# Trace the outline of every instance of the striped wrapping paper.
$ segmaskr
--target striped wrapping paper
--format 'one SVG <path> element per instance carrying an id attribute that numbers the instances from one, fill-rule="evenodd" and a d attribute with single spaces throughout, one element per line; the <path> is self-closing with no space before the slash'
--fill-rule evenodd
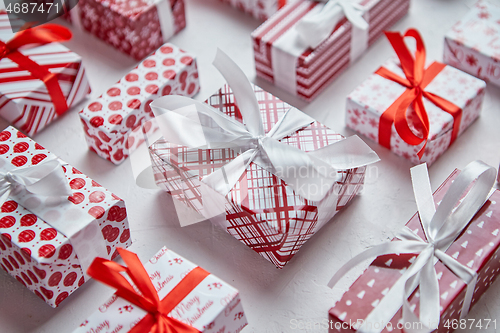
<path id="1" fill-rule="evenodd" d="M 351 35 L 352 25 L 344 16 L 328 39 L 321 44 L 314 50 L 309 48 L 298 57 L 296 71 L 296 91 L 289 91 L 284 87 L 280 87 L 290 93 L 298 96 L 308 101 L 312 100 L 352 63 L 356 59 L 351 59 L 350 53 L 351 49 Z M 301 0 L 287 5 L 252 33 L 257 75 L 275 84 L 272 54 L 273 45 L 288 31 L 295 28 L 296 23 L 320 3 L 307 0 Z M 364 0 L 359 3 L 368 11 L 363 17 L 369 23 L 368 40 L 368 47 L 372 45 L 381 35 L 408 12 L 410 0 Z"/>
<path id="2" fill-rule="evenodd" d="M 27 135 L 33 135 L 42 129 L 59 116 L 56 112 L 50 96 L 44 83 L 29 72 L 20 68 L 18 64 L 4 57 L 0 62 L 0 115 Z M 78 103 L 90 92 L 90 86 L 80 56 L 58 43 L 53 43 L 46 45 L 22 50 L 21 53 L 27 56 L 32 60 L 53 73 L 57 73 L 58 80 L 69 107 Z M 7 14 L 0 11 L 0 40 L 6 42 L 14 36 L 11 30 Z"/>
<path id="3" fill-rule="evenodd" d="M 263 21 L 266 20 L 274 14 L 281 8 L 288 3 L 295 1 L 296 0 L 219 0 L 219 1 L 230 4 L 232 6 L 252 15 L 255 18 Z"/>

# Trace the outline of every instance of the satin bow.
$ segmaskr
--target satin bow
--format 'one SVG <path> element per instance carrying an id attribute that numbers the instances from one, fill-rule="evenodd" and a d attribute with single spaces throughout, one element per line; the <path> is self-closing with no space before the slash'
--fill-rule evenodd
<path id="1" fill-rule="evenodd" d="M 71 31 L 64 27 L 54 24 L 44 24 L 44 25 L 20 31 L 8 42 L 0 41 L 0 59 L 7 58 L 16 63 L 23 69 L 28 71 L 36 78 L 44 82 L 55 108 L 56 113 L 60 115 L 68 109 L 66 98 L 63 93 L 59 84 L 56 73 L 52 73 L 45 67 L 36 63 L 28 57 L 19 52 L 20 48 L 26 46 L 39 46 L 55 42 L 69 41 L 72 36 Z"/>
<path id="2" fill-rule="evenodd" d="M 122 248 L 118 248 L 118 252 L 126 264 L 127 268 L 112 261 L 97 257 L 87 271 L 88 274 L 97 280 L 118 290 L 115 294 L 149 313 L 128 332 L 130 333 L 142 333 L 146 332 L 157 333 L 199 333 L 200 331 L 193 327 L 180 321 L 168 316 L 168 315 L 194 288 L 210 274 L 198 266 L 192 270 L 160 301 L 158 294 L 152 283 L 148 274 L 136 254 Z M 131 279 L 138 291 L 134 288 L 126 278 L 120 273 L 125 272 Z"/>
<path id="3" fill-rule="evenodd" d="M 421 224 L 426 240 L 422 239 L 406 227 L 399 237 L 402 241 L 395 241 L 382 244 L 369 249 L 353 258 L 342 267 L 334 276 L 328 284 L 331 288 L 350 270 L 365 260 L 377 256 L 392 254 L 419 254 L 415 260 L 363 322 L 366 323 L 381 322 L 380 329 L 363 325 L 357 328 L 359 332 L 368 333 L 380 333 L 403 305 L 403 323 L 413 323 L 404 327 L 407 332 L 431 332 L 439 326 L 440 316 L 439 286 L 434 264 L 439 260 L 457 276 L 467 284 L 467 288 L 461 311 L 461 319 L 465 317 L 469 310 L 476 283 L 477 273 L 445 253 L 455 240 L 467 226 L 472 218 L 490 196 L 492 187 L 495 181 L 495 169 L 479 161 L 473 161 L 458 176 L 448 190 L 437 209 L 435 207 L 426 166 L 422 164 L 411 169 L 414 192 Z M 420 299 L 420 314 L 419 319 L 411 310 L 408 299 L 419 285 Z M 462 199 L 464 193 L 468 194 Z"/>
<path id="4" fill-rule="evenodd" d="M 399 32 L 385 32 L 399 59 L 406 78 L 403 78 L 383 67 L 377 70 L 376 74 L 405 86 L 407 90 L 384 112 L 380 120 L 379 133 L 379 140 L 380 144 L 390 149 L 391 131 L 393 122 L 397 133 L 407 144 L 415 146 L 424 143 L 417 155 L 422 159 L 429 136 L 429 119 L 423 101 L 423 96 L 446 112 L 453 116 L 454 120 L 450 144 L 455 140 L 458 135 L 463 110 L 454 104 L 435 94 L 425 91 L 426 87 L 447 65 L 434 61 L 428 68 L 424 70 L 426 53 L 422 38 L 416 29 L 409 29 L 403 37 Z M 422 137 L 415 135 L 410 127 L 410 123 L 407 117 L 407 109 L 412 104 L 422 131 Z M 413 37 L 416 41 L 415 59 L 404 42 L 404 37 Z"/>
<path id="5" fill-rule="evenodd" d="M 324 6 L 321 11 L 313 15 L 307 15 L 298 22 L 295 28 L 303 41 L 313 49 L 317 47 L 331 35 L 340 20 L 345 16 L 350 23 L 362 30 L 367 30 L 369 26 L 362 16 L 364 12 L 362 6 L 350 0 L 329 0 Z"/>
<path id="6" fill-rule="evenodd" d="M 283 180 L 294 189 L 296 193 L 309 200 L 316 201 L 322 200 L 339 177 L 338 171 L 362 166 L 378 161 L 378 156 L 358 137 L 354 136 L 308 153 L 279 141 L 314 122 L 312 118 L 294 108 L 290 108 L 286 113 L 269 132 L 265 133 L 260 110 L 253 88 L 243 72 L 227 55 L 219 51 L 213 63 L 226 79 L 233 92 L 245 124 L 236 121 L 219 111 L 205 104 L 180 96 L 164 96 L 150 103 L 163 136 L 168 142 L 198 149 L 210 149 L 231 148 L 240 155 L 209 175 L 203 177 L 202 181 L 221 194 L 226 195 L 236 184 L 251 162 L 255 163 Z"/>
<path id="7" fill-rule="evenodd" d="M 49 196 L 71 196 L 72 192 L 65 175 L 58 160 L 54 159 L 45 161 L 38 164 L 26 167 L 17 168 L 7 172 L 0 172 L 0 205 L 6 201 L 13 190 L 17 187 L 24 187 L 27 191 L 36 195 Z"/>

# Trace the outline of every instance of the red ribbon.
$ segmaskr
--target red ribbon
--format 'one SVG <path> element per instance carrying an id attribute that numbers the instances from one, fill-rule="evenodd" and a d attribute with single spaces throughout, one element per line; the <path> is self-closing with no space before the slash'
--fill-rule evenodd
<path id="1" fill-rule="evenodd" d="M 41 26 L 27 29 L 19 32 L 7 43 L 0 41 L 0 60 L 3 58 L 8 58 L 19 65 L 22 68 L 30 72 L 34 77 L 43 81 L 47 89 L 55 108 L 56 113 L 60 115 L 64 113 L 68 108 L 67 102 L 57 79 L 57 74 L 53 74 L 48 70 L 30 59 L 29 57 L 22 54 L 18 51 L 19 48 L 28 45 L 35 46 L 39 46 L 55 42 L 69 41 L 72 36 L 71 31 L 64 27 L 54 24 L 46 24 Z"/>
<path id="2" fill-rule="evenodd" d="M 186 275 L 176 287 L 171 291 L 160 301 L 156 290 L 151 282 L 148 274 L 136 254 L 122 248 L 118 248 L 118 251 L 128 267 L 125 267 L 112 261 L 101 258 L 96 258 L 87 271 L 88 274 L 97 280 L 117 289 L 116 295 L 139 307 L 148 312 L 148 313 L 140 322 L 129 331 L 129 333 L 142 333 L 146 332 L 157 333 L 201 333 L 195 328 L 168 316 L 168 315 L 196 286 L 210 274 L 206 271 L 199 267 L 195 268 Z M 140 292 L 139 294 L 120 272 L 126 272 Z"/>
<path id="3" fill-rule="evenodd" d="M 418 145 L 423 142 L 425 142 L 417 154 L 420 159 L 423 156 L 429 135 L 429 119 L 423 103 L 423 96 L 446 112 L 453 116 L 454 121 L 450 144 L 454 142 L 457 137 L 459 131 L 462 114 L 462 109 L 450 102 L 430 92 L 425 91 L 426 86 L 447 66 L 438 62 L 434 62 L 426 69 L 424 69 L 426 53 L 422 38 L 416 29 L 409 29 L 403 37 L 399 32 L 385 32 L 399 59 L 406 78 L 403 78 L 383 67 L 379 68 L 376 73 L 385 78 L 398 83 L 406 87 L 406 91 L 383 113 L 380 120 L 379 131 L 379 143 L 384 146 L 390 149 L 390 144 L 392 125 L 394 123 L 397 132 L 403 141 L 411 145 Z M 407 109 L 412 104 L 422 129 L 422 137 L 416 136 L 410 128 L 407 116 Z M 416 41 L 416 45 L 415 60 L 404 42 L 404 37 L 413 37 Z"/>

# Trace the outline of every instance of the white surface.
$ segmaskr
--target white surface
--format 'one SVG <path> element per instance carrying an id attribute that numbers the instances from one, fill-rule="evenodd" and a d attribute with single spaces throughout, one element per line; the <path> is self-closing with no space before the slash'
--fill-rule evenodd
<path id="1" fill-rule="evenodd" d="M 410 163 L 372 142 L 366 141 L 380 156 L 382 161 L 369 168 L 364 192 L 308 242 L 284 269 L 280 270 L 222 230 L 214 228 L 208 221 L 183 228 L 179 227 L 170 195 L 159 191 L 138 189 L 133 182 L 130 164 L 124 163 L 117 167 L 88 151 L 78 115 L 79 107 L 74 109 L 33 138 L 40 143 L 124 199 L 127 205 L 133 243 L 130 249 L 145 261 L 165 245 L 218 276 L 240 290 L 249 325 L 243 332 L 328 332 L 323 328 L 304 330 L 294 329 L 291 324 L 317 326 L 328 318 L 328 310 L 354 279 L 356 272 L 341 285 L 331 290 L 325 285 L 340 265 L 369 246 L 386 241 L 406 223 L 416 210 L 410 182 Z M 196 98 L 202 101 L 222 85 L 223 79 L 211 65 L 217 46 L 228 53 L 255 83 L 343 134 L 354 134 L 344 127 L 345 97 L 384 61 L 394 53 L 385 38 L 380 40 L 352 67 L 345 72 L 314 101 L 308 104 L 282 92 L 271 85 L 256 79 L 250 34 L 260 23 L 253 18 L 215 0 L 187 0 L 186 6 L 188 27 L 170 41 L 198 55 L 202 91 Z M 34 332 L 70 332 L 113 293 L 111 289 L 95 281 L 89 281 L 62 303 L 59 309 L 53 309 L 0 269 L 0 333 Z M 482 115 L 430 169 L 433 190 L 456 168 L 462 168 L 472 160 L 480 159 L 498 168 L 500 157 L 500 88 L 488 86 Z M 394 29 L 418 28 L 424 37 L 429 58 L 442 60 L 443 35 L 468 9 L 474 0 L 413 0 L 411 11 Z M 135 61 L 89 35 L 76 32 L 73 40 L 66 44 L 84 58 L 95 97 L 135 66 Z M 469 318 L 484 319 L 500 319 L 500 282 L 496 281 L 470 313 Z M 0 119 L 0 129 L 9 125 Z M 496 332 L 491 328 L 480 332 Z"/>

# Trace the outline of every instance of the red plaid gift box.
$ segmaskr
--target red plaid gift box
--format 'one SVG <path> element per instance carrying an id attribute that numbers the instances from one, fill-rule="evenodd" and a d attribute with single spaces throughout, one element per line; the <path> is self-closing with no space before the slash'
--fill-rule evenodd
<path id="1" fill-rule="evenodd" d="M 336 78 L 370 46 L 389 28 L 404 16 L 408 12 L 410 0 L 367 0 L 353 1 L 352 7 L 359 3 L 360 9 L 357 20 L 357 25 L 368 24 L 362 29 L 351 23 L 340 10 L 337 16 L 331 17 L 325 15 L 327 7 L 319 1 L 300 0 L 289 4 L 255 30 L 252 34 L 257 75 L 271 82 L 291 94 L 296 95 L 308 101 L 312 100 Z M 308 20 L 312 22 L 319 22 L 323 20 L 335 22 L 335 18 L 339 22 L 325 33 L 325 39 L 317 45 L 311 45 L 311 39 L 317 36 L 319 32 L 313 31 L 311 36 L 302 36 L 299 27 L 303 20 Z M 334 7 L 329 7 L 328 11 L 336 11 Z"/>
<path id="2" fill-rule="evenodd" d="M 0 264 L 2 268 L 51 306 L 56 307 L 67 297 L 83 284 L 87 279 L 84 275 L 85 265 L 89 264 L 97 254 L 110 259 L 118 255 L 117 246 L 128 247 L 131 243 L 127 214 L 124 201 L 67 163 L 61 162 L 62 175 L 69 185 L 71 196 L 53 197 L 32 194 L 26 191 L 12 191 L 0 207 Z M 2 176 L 2 184 L 5 184 L 5 172 L 13 173 L 42 165 L 48 161 L 56 158 L 52 153 L 11 126 L 0 133 L 0 172 Z M 66 226 L 65 232 L 61 231 L 61 223 Z M 48 186 L 55 186 L 53 182 Z M 70 228 L 81 228 L 76 230 Z"/>
<path id="3" fill-rule="evenodd" d="M 44 128 L 50 123 L 65 113 L 67 109 L 77 104 L 90 93 L 90 88 L 80 56 L 58 43 L 39 38 L 37 42 L 23 38 L 29 31 L 25 30 L 17 35 L 12 33 L 10 22 L 6 12 L 0 10 L 0 44 L 9 45 L 9 40 L 17 40 L 17 47 L 0 56 L 0 72 L 2 76 L 0 83 L 0 115 L 15 126 L 28 135 L 33 135 Z M 71 33 L 66 29 L 52 24 L 33 28 L 31 31 L 50 31 L 54 40 L 64 41 L 71 38 Z M 35 47 L 25 48 L 20 51 L 16 49 L 22 44 L 26 40 L 24 44 L 41 45 Z M 12 21 L 13 26 L 18 22 Z"/>
<path id="4" fill-rule="evenodd" d="M 136 59 L 141 60 L 158 48 L 170 38 L 186 26 L 184 0 L 148 0 L 126 1 L 113 0 L 109 1 L 99 0 L 79 0 L 77 6 L 70 11 L 70 15 L 64 16 L 76 26 L 90 32 L 115 48 Z"/>
<path id="5" fill-rule="evenodd" d="M 293 0 L 219 0 L 243 11 L 251 15 L 257 19 L 262 20 L 266 20 L 274 14 L 287 3 L 295 1 Z"/>
<path id="6" fill-rule="evenodd" d="M 90 149 L 99 155 L 115 164 L 121 164 L 128 156 L 130 152 L 143 142 L 129 135 L 133 129 L 139 130 L 140 125 L 152 118 L 153 114 L 149 105 L 154 99 L 164 95 L 179 95 L 192 97 L 200 90 L 197 66 L 194 55 L 185 52 L 172 44 L 167 43 L 146 59 L 98 98 L 89 104 L 79 113 L 85 132 L 85 137 Z M 146 131 L 155 131 L 157 127 L 149 127 Z"/>

